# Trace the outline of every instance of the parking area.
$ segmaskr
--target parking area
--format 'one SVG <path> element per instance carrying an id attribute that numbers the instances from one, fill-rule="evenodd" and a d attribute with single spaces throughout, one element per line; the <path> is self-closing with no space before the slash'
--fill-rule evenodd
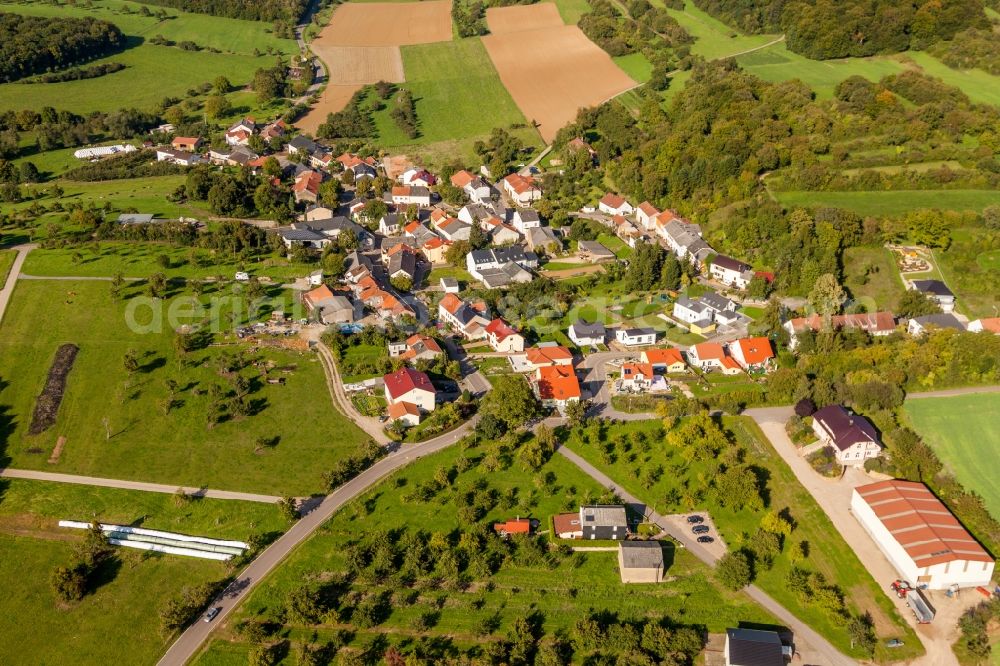
<path id="1" fill-rule="evenodd" d="M 708 512 L 693 512 L 691 513 L 665 515 L 664 518 L 668 524 L 663 526 L 670 532 L 684 534 L 687 538 L 696 543 L 698 547 L 710 554 L 713 559 L 719 559 L 727 552 L 727 548 Z M 709 529 L 701 534 L 694 533 L 694 528 L 700 525 Z M 706 536 L 712 539 L 710 543 L 697 542 L 699 536 Z M 699 523 L 692 523 L 687 520 L 693 516 L 700 517 L 703 521 Z"/>

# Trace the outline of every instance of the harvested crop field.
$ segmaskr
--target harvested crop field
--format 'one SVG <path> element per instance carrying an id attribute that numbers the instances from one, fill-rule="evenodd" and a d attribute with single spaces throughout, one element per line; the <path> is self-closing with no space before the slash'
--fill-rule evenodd
<path id="1" fill-rule="evenodd" d="M 361 85 L 382 80 L 397 83 L 404 81 L 403 62 L 398 46 L 369 47 L 327 46 L 318 47 L 314 46 L 313 51 L 328 65 L 330 85 Z"/>
<path id="2" fill-rule="evenodd" d="M 311 44 L 312 48 L 328 46 L 396 46 L 447 41 L 452 40 L 451 5 L 447 0 L 435 0 L 427 2 L 407 3 L 344 3 L 334 12 L 328 25 Z"/>
<path id="3" fill-rule="evenodd" d="M 534 5 L 487 9 L 487 20 L 492 33 L 482 39 L 503 83 L 527 119 L 538 123 L 538 131 L 546 142 L 551 142 L 558 130 L 574 119 L 579 109 L 600 104 L 638 84 L 616 65 L 607 54 L 593 43 L 575 26 L 563 26 L 554 4 L 541 3 Z"/>
<path id="4" fill-rule="evenodd" d="M 363 85 L 357 84 L 335 85 L 331 84 L 326 87 L 319 100 L 306 115 L 295 122 L 296 126 L 304 131 L 315 134 L 319 126 L 326 121 L 328 114 L 340 111 L 345 107 L 352 97 Z"/>

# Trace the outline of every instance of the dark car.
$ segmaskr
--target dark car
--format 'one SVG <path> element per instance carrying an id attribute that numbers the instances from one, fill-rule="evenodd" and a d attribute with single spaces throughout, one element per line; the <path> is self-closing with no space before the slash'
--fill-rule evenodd
<path id="1" fill-rule="evenodd" d="M 215 607 L 206 612 L 204 619 L 205 622 L 210 622 L 217 616 L 218 616 L 222 609 L 221 607 Z"/>
<path id="2" fill-rule="evenodd" d="M 710 536 L 704 535 L 697 537 L 697 542 L 702 543 L 712 543 L 714 542 L 714 538 Z"/>
<path id="3" fill-rule="evenodd" d="M 699 524 L 703 522 L 704 518 L 699 515 L 691 515 L 686 518 L 688 524 Z"/>
<path id="4" fill-rule="evenodd" d="M 694 534 L 704 534 L 710 531 L 710 528 L 706 525 L 697 525 L 691 529 Z"/>

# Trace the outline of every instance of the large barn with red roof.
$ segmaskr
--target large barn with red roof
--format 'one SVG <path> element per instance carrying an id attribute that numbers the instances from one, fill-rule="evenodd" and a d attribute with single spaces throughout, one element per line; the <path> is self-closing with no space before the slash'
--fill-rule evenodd
<path id="1" fill-rule="evenodd" d="M 887 480 L 854 488 L 851 506 L 852 512 L 903 578 L 915 586 L 926 586 L 930 589 L 947 589 L 954 584 L 964 588 L 989 585 L 994 569 L 994 559 L 969 533 L 939 499 L 922 483 L 900 480 Z"/>

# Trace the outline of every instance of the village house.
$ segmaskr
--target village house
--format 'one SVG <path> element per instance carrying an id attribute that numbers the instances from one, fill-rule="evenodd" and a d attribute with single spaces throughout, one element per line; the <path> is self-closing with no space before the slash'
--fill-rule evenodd
<path id="1" fill-rule="evenodd" d="M 405 221 L 405 217 L 401 214 L 397 213 L 387 213 L 380 218 L 378 228 L 379 233 L 385 236 L 390 237 L 400 235 L 403 230 L 403 225 Z"/>
<path id="2" fill-rule="evenodd" d="M 882 450 L 875 427 L 864 417 L 852 414 L 840 405 L 829 405 L 817 411 L 812 415 L 814 432 L 821 442 L 835 450 L 837 462 L 843 465 L 862 465 L 865 460 L 879 456 Z"/>
<path id="3" fill-rule="evenodd" d="M 479 203 L 473 202 L 462 207 L 457 214 L 458 219 L 463 222 L 472 226 L 477 226 L 485 230 L 490 228 L 498 222 L 502 223 L 506 215 L 500 215 L 501 211 L 491 203 Z M 486 224 L 490 220 L 496 220 L 491 224 Z"/>
<path id="4" fill-rule="evenodd" d="M 156 219 L 154 214 L 123 213 L 119 215 L 116 220 L 118 224 L 127 225 L 135 225 L 150 224 Z"/>
<path id="5" fill-rule="evenodd" d="M 528 206 L 533 202 L 542 198 L 542 191 L 533 177 L 529 176 L 525 176 L 515 173 L 505 177 L 502 182 L 502 186 L 505 192 L 517 206 Z"/>
<path id="6" fill-rule="evenodd" d="M 526 235 L 529 249 L 537 253 L 542 252 L 555 255 L 562 250 L 562 242 L 553 230 L 548 227 L 537 227 L 529 229 Z"/>
<path id="7" fill-rule="evenodd" d="M 433 264 L 445 263 L 445 257 L 449 244 L 441 238 L 435 236 L 421 243 L 419 250 L 423 254 L 427 261 Z"/>
<path id="8" fill-rule="evenodd" d="M 644 237 L 641 231 L 631 222 L 621 215 L 615 215 L 612 220 L 616 236 L 623 240 L 629 247 L 635 249 L 640 240 Z"/>
<path id="9" fill-rule="evenodd" d="M 504 246 L 519 242 L 522 236 L 511 226 L 502 222 L 499 218 L 492 217 L 483 221 L 482 225 L 489 235 L 491 245 L 496 246 Z"/>
<path id="10" fill-rule="evenodd" d="M 624 216 L 631 215 L 634 210 L 632 206 L 629 202 L 619 195 L 611 193 L 608 193 L 599 200 L 598 207 L 599 211 L 608 215 L 620 215 Z"/>
<path id="11" fill-rule="evenodd" d="M 355 182 L 364 179 L 374 179 L 377 175 L 377 168 L 378 162 L 372 157 L 362 158 L 355 154 L 345 152 L 341 155 L 335 158 L 344 171 L 350 171 L 353 175 Z"/>
<path id="12" fill-rule="evenodd" d="M 322 285 L 305 293 L 302 297 L 302 301 L 308 312 L 320 322 L 325 324 L 346 323 L 351 323 L 360 318 L 360 309 L 355 306 L 346 295 L 335 294 L 326 285 Z"/>
<path id="13" fill-rule="evenodd" d="M 626 510 L 623 505 L 589 505 L 580 507 L 579 514 L 582 535 L 581 539 L 594 540 L 598 539 L 605 540 L 624 540 L 629 536 L 629 531 Z"/>
<path id="14" fill-rule="evenodd" d="M 481 301 L 470 303 L 463 300 L 455 294 L 449 293 L 444 296 L 439 303 L 438 310 L 438 319 L 449 325 L 467 340 L 478 340 L 486 337 L 485 327 L 492 321 L 488 316 L 488 310 L 485 304 Z"/>
<path id="15" fill-rule="evenodd" d="M 742 338 L 728 344 L 729 355 L 745 370 L 749 372 L 765 372 L 773 365 L 774 354 L 771 342 L 767 337 Z"/>
<path id="16" fill-rule="evenodd" d="M 493 528 L 498 535 L 505 538 L 513 534 L 531 534 L 533 526 L 532 520 L 528 518 L 518 518 L 514 519 L 509 519 L 502 523 L 494 523 Z"/>
<path id="17" fill-rule="evenodd" d="M 620 344 L 627 347 L 631 347 L 655 344 L 657 333 L 655 329 L 649 328 L 618 328 L 615 332 L 615 340 Z"/>
<path id="18" fill-rule="evenodd" d="M 935 314 L 922 316 L 910 319 L 907 326 L 907 332 L 912 336 L 921 336 L 934 329 L 950 329 L 960 331 L 965 331 L 965 326 L 954 314 L 950 313 Z"/>
<path id="19" fill-rule="evenodd" d="M 554 407 L 560 411 L 564 410 L 569 403 L 578 402 L 581 397 L 581 388 L 574 369 L 570 366 L 562 365 L 552 365 L 536 369 L 534 388 L 537 396 L 543 405 L 547 407 Z"/>
<path id="20" fill-rule="evenodd" d="M 494 288 L 517 282 L 530 282 L 534 277 L 528 270 L 538 268 L 538 257 L 533 252 L 525 251 L 519 246 L 512 246 L 507 248 L 476 250 L 469 252 L 466 258 L 467 269 L 472 277 L 482 282 L 489 288 Z"/>
<path id="21" fill-rule="evenodd" d="M 201 147 L 203 142 L 200 137 L 175 137 L 171 142 L 171 147 L 176 151 L 195 152 Z"/>
<path id="22" fill-rule="evenodd" d="M 228 129 L 225 134 L 225 141 L 229 146 L 244 145 L 248 145 L 251 137 L 255 134 L 257 126 L 253 119 L 247 118 L 243 118 Z"/>
<path id="23" fill-rule="evenodd" d="M 413 427 L 419 424 L 421 419 L 421 413 L 419 407 L 412 403 L 403 401 L 391 404 L 387 406 L 387 417 L 390 422 L 401 422 L 407 427 Z"/>
<path id="24" fill-rule="evenodd" d="M 579 513 L 575 512 L 571 513 L 557 514 L 553 516 L 553 528 L 557 537 L 561 539 L 582 539 L 582 530 Z"/>
<path id="25" fill-rule="evenodd" d="M 480 177 L 474 175 L 466 170 L 462 170 L 457 172 L 451 176 L 450 181 L 453 186 L 460 189 L 468 196 L 470 200 L 476 203 L 481 203 L 489 201 L 492 195 L 492 189 L 488 183 Z"/>
<path id="26" fill-rule="evenodd" d="M 693 300 L 685 296 L 679 296 L 673 305 L 672 315 L 674 319 L 688 324 L 691 332 L 703 335 L 709 333 L 715 329 L 714 312 L 708 305 L 697 300 Z"/>
<path id="27" fill-rule="evenodd" d="M 955 586 L 961 588 L 990 587 L 996 562 L 935 494 L 922 483 L 896 479 L 858 486 L 853 491 L 849 509 L 903 579 L 931 590 L 948 590 Z"/>
<path id="28" fill-rule="evenodd" d="M 405 171 L 400 176 L 400 181 L 403 185 L 429 187 L 436 185 L 437 181 L 436 176 L 425 169 L 421 168 L 412 168 Z"/>
<path id="29" fill-rule="evenodd" d="M 202 162 L 202 158 L 198 155 L 185 151 L 175 149 L 159 148 L 155 150 L 157 161 L 168 162 L 180 166 L 190 167 Z"/>
<path id="30" fill-rule="evenodd" d="M 617 258 L 613 252 L 598 241 L 589 241 L 581 240 L 577 242 L 578 255 L 582 260 L 594 263 L 599 263 L 609 261 L 615 261 Z"/>
<path id="31" fill-rule="evenodd" d="M 651 366 L 655 372 L 658 370 L 668 373 L 682 373 L 687 371 L 687 365 L 680 350 L 675 348 L 668 348 L 664 349 L 648 349 L 642 351 L 640 357 L 642 362 Z"/>
<path id="32" fill-rule="evenodd" d="M 329 217 L 313 217 L 307 221 L 301 222 L 293 222 L 290 226 L 294 229 L 307 229 L 321 234 L 333 240 L 337 240 L 341 234 L 348 234 L 355 239 L 361 246 L 370 242 L 370 233 L 358 224 L 343 216 L 336 215 Z"/>
<path id="33" fill-rule="evenodd" d="M 967 328 L 968 332 L 983 332 L 996 334 L 1000 334 L 1000 318 L 982 318 L 970 322 Z"/>
<path id="34" fill-rule="evenodd" d="M 705 372 L 718 369 L 725 375 L 739 374 L 742 370 L 736 360 L 727 355 L 721 343 L 705 342 L 689 347 L 688 352 L 688 364 Z"/>
<path id="35" fill-rule="evenodd" d="M 300 134 L 292 138 L 288 143 L 286 147 L 288 153 L 293 155 L 303 153 L 301 154 L 309 155 L 315 152 L 322 150 L 322 146 L 317 143 L 305 135 Z"/>
<path id="36" fill-rule="evenodd" d="M 441 347 L 435 339 L 426 335 L 414 334 L 402 342 L 388 343 L 389 357 L 409 361 L 425 360 L 433 361 L 439 358 L 443 352 Z"/>
<path id="37" fill-rule="evenodd" d="M 655 228 L 655 218 L 660 215 L 660 211 L 653 206 L 650 202 L 644 200 L 635 210 L 635 214 L 636 220 L 642 227 L 646 231 L 653 231 Z"/>
<path id="38" fill-rule="evenodd" d="M 540 344 L 525 350 L 523 354 L 511 356 L 509 360 L 515 371 L 524 373 L 533 372 L 542 367 L 561 366 L 573 366 L 573 354 L 565 347 L 551 342 Z"/>
<path id="39" fill-rule="evenodd" d="M 447 294 L 456 294 L 460 292 L 460 285 L 457 279 L 449 277 L 442 277 L 439 284 L 442 291 Z"/>
<path id="40" fill-rule="evenodd" d="M 753 273 L 750 266 L 744 263 L 727 256 L 719 254 L 713 259 L 709 271 L 711 277 L 726 285 L 740 289 L 746 289 L 753 277 Z"/>
<path id="41" fill-rule="evenodd" d="M 784 648 L 777 632 L 742 628 L 728 628 L 726 632 L 726 639 L 724 649 L 725 666 L 784 666 L 791 659 L 791 650 Z"/>
<path id="42" fill-rule="evenodd" d="M 525 341 L 524 337 L 520 333 L 501 318 L 495 318 L 485 327 L 486 339 L 495 352 L 507 353 L 520 352 L 524 351 Z"/>
<path id="43" fill-rule="evenodd" d="M 294 227 L 280 228 L 276 232 L 282 240 L 287 250 L 291 250 L 296 247 L 303 247 L 309 249 L 322 250 L 333 242 L 333 239 L 308 227 L 302 228 L 296 228 Z"/>
<path id="44" fill-rule="evenodd" d="M 435 407 L 436 391 L 427 374 L 408 367 L 404 367 L 397 371 L 384 376 L 385 396 L 389 405 L 404 402 L 411 403 L 426 412 L 434 411 Z"/>
<path id="45" fill-rule="evenodd" d="M 659 542 L 655 541 L 619 541 L 618 560 L 620 576 L 622 583 L 662 583 L 665 567 L 662 547 Z"/>
<path id="46" fill-rule="evenodd" d="M 329 172 L 334 159 L 332 154 L 324 149 L 314 152 L 307 157 L 307 161 L 308 165 L 314 168 Z"/>
<path id="47" fill-rule="evenodd" d="M 662 377 L 655 374 L 653 368 L 650 364 L 646 363 L 626 362 L 622 364 L 620 378 L 620 386 L 622 390 L 636 392 L 644 392 L 654 389 L 654 383 L 661 384 L 660 388 L 666 389 L 666 385 Z"/>
<path id="48" fill-rule="evenodd" d="M 265 126 L 261 131 L 260 135 L 265 141 L 269 141 L 273 139 L 279 139 L 283 137 L 287 130 L 287 126 L 283 120 L 279 120 Z"/>
<path id="49" fill-rule="evenodd" d="M 589 323 L 581 319 L 571 324 L 568 330 L 568 336 L 573 343 L 580 347 L 593 347 L 605 344 L 607 332 L 604 324 L 600 322 Z"/>
<path id="50" fill-rule="evenodd" d="M 895 330 L 895 322 L 894 315 L 889 312 L 878 312 L 831 316 L 830 325 L 833 329 L 848 328 L 856 328 L 864 331 L 873 336 L 887 336 Z M 789 348 L 794 350 L 798 343 L 796 336 L 805 331 L 821 331 L 825 325 L 824 319 L 819 314 L 814 314 L 808 317 L 793 318 L 783 324 L 783 328 L 788 332 L 790 337 Z"/>
<path id="51" fill-rule="evenodd" d="M 955 295 L 942 280 L 913 280 L 907 282 L 907 288 L 922 293 L 937 304 L 945 314 L 953 311 L 955 306 Z"/>
<path id="52" fill-rule="evenodd" d="M 656 235 L 664 240 L 670 250 L 681 260 L 688 259 L 694 262 L 695 266 L 701 266 L 712 252 L 711 247 L 702 239 L 700 227 L 673 216 L 672 212 L 668 211 L 657 217 L 656 228 Z"/>
<path id="53" fill-rule="evenodd" d="M 304 171 L 296 177 L 295 181 L 292 187 L 293 194 L 296 202 L 306 201 L 315 203 L 319 197 L 319 188 L 323 179 L 322 174 L 314 171 Z"/>
<path id="54" fill-rule="evenodd" d="M 436 225 L 438 233 L 446 240 L 454 242 L 461 240 L 469 241 L 472 226 L 456 218 L 448 218 Z"/>
<path id="55" fill-rule="evenodd" d="M 541 219 L 537 211 L 530 208 L 521 208 L 514 211 L 511 218 L 511 224 L 517 231 L 523 234 L 527 234 L 529 229 L 537 228 L 541 227 Z"/>
<path id="56" fill-rule="evenodd" d="M 392 186 L 388 203 L 405 206 L 411 205 L 424 206 L 430 206 L 431 200 L 431 194 L 429 188 L 422 186 L 415 186 L 404 185 L 402 186 Z"/>
<path id="57" fill-rule="evenodd" d="M 417 275 L 418 269 L 418 252 L 406 245 L 400 244 L 392 248 L 386 255 L 386 272 L 390 280 L 395 279 L 403 279 L 414 281 Z"/>

